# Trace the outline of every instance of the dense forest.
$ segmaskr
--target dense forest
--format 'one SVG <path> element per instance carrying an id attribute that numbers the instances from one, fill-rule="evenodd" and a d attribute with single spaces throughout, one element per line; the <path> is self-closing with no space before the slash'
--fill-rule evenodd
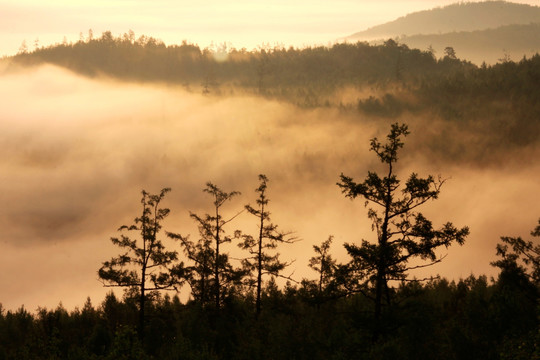
<path id="1" fill-rule="evenodd" d="M 449 161 L 468 159 L 485 163 L 496 161 L 504 151 L 522 149 L 540 140 L 540 105 L 537 100 L 540 93 L 540 56 L 536 55 L 516 62 L 506 58 L 492 66 L 476 66 L 461 59 L 449 45 L 439 59 L 429 50 L 411 49 L 390 39 L 381 45 L 339 43 L 329 47 L 286 48 L 264 46 L 255 51 L 229 49 L 226 44 L 203 49 L 193 44 L 167 45 L 156 39 L 145 36 L 137 38 L 132 31 L 116 38 L 108 31 L 96 39 L 91 32 L 76 43 L 65 43 L 47 47 L 36 47 L 32 52 L 24 45 L 18 55 L 3 60 L 10 65 L 3 71 L 16 71 L 17 66 L 57 65 L 89 77 L 106 77 L 120 80 L 169 84 L 183 87 L 190 91 L 210 95 L 250 94 L 291 103 L 306 108 L 336 107 L 349 112 L 357 112 L 369 118 L 386 119 L 409 115 L 442 120 L 444 129 L 439 135 L 421 139 L 427 146 Z M 470 153 L 465 138 L 475 137 L 479 147 L 486 149 L 479 155 Z M 350 89 L 356 96 L 342 96 L 343 89 Z M 448 144 L 444 150 L 436 148 L 442 143 Z M 459 133 L 456 134 L 455 124 L 459 124 Z"/>
<path id="2" fill-rule="evenodd" d="M 162 229 L 162 222 L 171 212 L 165 205 L 170 188 L 155 194 L 142 191 L 141 212 L 110 241 L 118 248 L 118 255 L 95 267 L 103 286 L 124 289 L 123 298 L 111 291 L 100 305 L 88 299 L 83 307 L 68 311 L 60 305 L 55 309 L 39 308 L 34 314 L 23 307 L 15 311 L 0 309 L 0 359 L 436 359 L 540 359 L 540 246 L 540 224 L 532 227 L 531 238 L 503 237 L 493 251 L 498 257 L 491 265 L 499 270 L 497 277 L 473 276 L 455 281 L 437 277 L 416 279 L 409 272 L 444 261 L 439 249 L 466 244 L 470 229 L 447 223 L 438 228 L 420 212 L 422 205 L 438 198 L 445 180 L 431 176 L 421 178 L 415 173 L 404 179 L 397 178 L 398 159 L 410 130 L 396 121 L 384 139 L 371 138 L 370 151 L 385 170 L 379 173 L 370 171 L 360 182 L 344 174 L 335 180 L 344 197 L 366 204 L 366 214 L 373 224 L 373 240 L 344 244 L 349 260 L 339 263 L 332 255 L 332 236 L 314 248 L 308 256 L 314 279 L 296 279 L 287 272 L 290 261 L 280 259 L 280 250 L 299 239 L 272 222 L 267 189 L 273 183 L 262 173 L 251 204 L 245 206 L 258 231 L 231 230 L 235 215 L 226 218 L 222 210 L 239 192 L 225 191 L 209 181 L 202 194 L 210 203 L 208 213 L 189 213 L 200 233 L 192 237 Z M 90 31 L 87 39 L 29 51 L 25 44 L 17 56 L 4 59 L 7 71 L 50 63 L 86 76 L 135 82 L 162 83 L 210 96 L 245 94 L 283 101 L 305 108 L 334 107 L 344 112 L 359 114 L 373 121 L 400 119 L 407 116 L 430 117 L 442 123 L 442 130 L 415 141 L 416 133 L 406 140 L 421 142 L 449 162 L 472 161 L 480 165 L 501 159 L 501 154 L 512 150 L 525 151 L 540 140 L 540 55 L 517 62 L 504 59 L 496 65 L 479 67 L 460 59 L 450 45 L 440 59 L 433 52 L 411 49 L 390 39 L 380 46 L 362 43 L 293 49 L 262 47 L 256 51 L 229 49 L 224 45 L 205 50 L 189 43 L 167 46 L 158 40 L 143 36 L 137 39 L 132 31 L 116 39 L 109 31 L 95 39 Z M 240 260 L 229 255 L 231 246 L 240 248 L 244 255 Z M 181 302 L 176 291 L 189 288 L 190 299 Z M 472 137 L 483 151 L 472 153 L 467 143 Z M 353 100 L 347 100 L 338 93 L 345 88 L 353 89 Z M 173 249 L 163 239 L 177 243 Z"/>
<path id="3" fill-rule="evenodd" d="M 138 313 L 137 301 L 128 295 L 121 300 L 111 292 L 101 304 L 95 305 L 89 299 L 82 308 L 69 311 L 60 306 L 55 309 L 40 309 L 34 314 L 21 307 L 18 311 L 3 311 L 0 320 L 0 356 L 5 359 L 282 359 L 518 359 L 539 359 L 538 304 L 538 285 L 534 285 L 528 273 L 507 257 L 500 262 L 501 273 L 493 282 L 483 276 L 464 279 L 456 282 L 440 279 L 424 283 L 403 283 L 393 291 L 395 305 L 385 318 L 389 330 L 385 338 L 373 343 L 371 334 L 373 323 L 372 302 L 361 294 L 337 297 L 330 294 L 321 296 L 315 286 L 308 282 L 279 289 L 272 281 L 263 290 L 261 315 L 255 319 L 253 296 L 228 295 L 219 313 L 194 301 L 183 304 L 176 296 L 154 296 L 147 304 L 146 338 L 142 342 L 136 333 Z"/>

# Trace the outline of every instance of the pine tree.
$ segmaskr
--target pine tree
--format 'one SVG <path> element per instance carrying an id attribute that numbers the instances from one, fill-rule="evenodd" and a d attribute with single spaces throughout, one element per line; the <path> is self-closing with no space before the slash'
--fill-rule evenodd
<path id="1" fill-rule="evenodd" d="M 170 209 L 159 206 L 169 188 L 163 188 L 159 195 L 152 195 L 143 190 L 141 199 L 142 213 L 140 217 L 135 218 L 134 222 L 131 226 L 124 225 L 120 227 L 119 231 L 138 232 L 141 238 L 139 242 L 122 233 L 120 237 L 111 237 L 112 243 L 127 251 L 126 252 L 105 262 L 97 272 L 105 287 L 123 287 L 138 293 L 139 311 L 139 336 L 144 338 L 145 306 L 148 292 L 152 291 L 177 289 L 181 281 L 177 275 L 182 273 L 181 269 L 184 264 L 175 264 L 177 257 L 177 251 L 167 251 L 158 236 L 162 227 L 161 222 L 169 215 Z"/>
<path id="2" fill-rule="evenodd" d="M 364 182 L 357 183 L 350 177 L 341 174 L 341 180 L 338 184 L 345 196 L 354 199 L 358 197 L 365 199 L 365 205 L 375 205 L 368 208 L 368 216 L 372 222 L 372 229 L 376 230 L 377 240 L 374 244 L 365 240 L 359 245 L 346 243 L 345 247 L 352 259 L 347 268 L 349 276 L 347 286 L 350 290 L 363 292 L 373 298 L 375 305 L 375 313 L 376 328 L 374 334 L 376 340 L 381 333 L 380 321 L 384 303 L 391 305 L 390 281 L 406 281 L 410 270 L 432 265 L 441 261 L 435 250 L 442 246 L 447 247 L 454 243 L 463 244 L 469 232 L 468 226 L 458 229 L 449 222 L 435 230 L 431 221 L 415 210 L 429 201 L 437 199 L 444 180 L 439 179 L 435 180 L 431 175 L 425 178 L 419 177 L 416 173 L 412 173 L 403 186 L 395 173 L 395 165 L 398 159 L 398 152 L 403 146 L 402 138 L 409 134 L 407 125 L 395 124 L 391 125 L 391 130 L 387 137 L 387 142 L 383 144 L 376 138 L 371 139 L 371 148 L 386 168 L 386 174 L 382 177 L 370 170 Z M 429 261 L 426 265 L 412 265 L 408 263 L 415 258 Z"/>
<path id="3" fill-rule="evenodd" d="M 256 314 L 259 316 L 261 309 L 262 279 L 263 275 L 281 276 L 281 272 L 290 264 L 279 260 L 279 253 L 271 254 L 269 251 L 275 250 L 279 243 L 293 243 L 296 239 L 289 233 L 278 231 L 278 226 L 272 223 L 270 219 L 270 213 L 267 208 L 269 200 L 266 194 L 268 178 L 262 174 L 259 177 L 260 185 L 255 191 L 258 195 L 256 209 L 250 205 L 245 206 L 246 210 L 257 218 L 259 231 L 257 236 L 247 235 L 249 234 L 242 235 L 243 241 L 238 245 L 243 249 L 248 251 L 251 256 L 243 260 L 244 269 L 251 274 L 255 273 L 256 279 L 255 283 L 249 284 L 256 288 Z"/>
<path id="4" fill-rule="evenodd" d="M 333 259 L 330 253 L 330 247 L 333 240 L 333 236 L 329 236 L 328 239 L 321 243 L 321 245 L 313 245 L 313 248 L 316 254 L 316 256 L 311 257 L 308 266 L 318 273 L 319 277 L 317 284 L 318 294 L 319 298 L 322 298 L 323 293 L 331 281 L 333 277 L 336 264 L 336 260 Z"/>
<path id="5" fill-rule="evenodd" d="M 202 289 L 203 299 L 207 290 L 213 297 L 216 309 L 220 309 L 222 300 L 224 287 L 240 281 L 241 273 L 231 265 L 228 254 L 223 251 L 222 245 L 231 241 L 231 237 L 225 233 L 224 226 L 233 220 L 239 213 L 227 219 L 224 219 L 221 209 L 224 204 L 240 193 L 236 191 L 227 193 L 208 181 L 203 191 L 211 195 L 213 199 L 214 214 L 207 214 L 200 216 L 194 213 L 190 213 L 190 216 L 197 222 L 201 239 L 198 244 L 193 244 L 185 241 L 186 250 L 193 254 L 192 259 L 198 264 L 199 268 L 191 268 L 198 273 L 198 275 L 203 282 L 201 284 L 204 289 Z M 208 269 L 212 271 L 212 279 L 206 278 Z M 207 262 L 209 256 L 211 256 L 211 262 Z"/>

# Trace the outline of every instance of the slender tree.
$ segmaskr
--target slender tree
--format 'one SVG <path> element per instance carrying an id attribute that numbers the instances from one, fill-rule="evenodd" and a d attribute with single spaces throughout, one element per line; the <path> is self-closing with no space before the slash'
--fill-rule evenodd
<path id="1" fill-rule="evenodd" d="M 368 209 L 368 216 L 372 222 L 372 228 L 377 232 L 377 242 L 373 244 L 363 239 L 361 244 L 344 244 L 352 260 L 347 266 L 350 275 L 348 284 L 350 288 L 369 294 L 374 293 L 376 328 L 374 334 L 374 340 L 381 334 L 380 322 L 384 296 L 387 306 L 391 304 L 389 281 L 406 281 L 410 270 L 432 265 L 441 261 L 442 257 L 438 256 L 434 250 L 442 246 L 448 247 L 453 243 L 463 244 L 470 230 L 466 227 L 459 229 L 448 222 L 439 229 L 435 229 L 430 221 L 416 209 L 430 200 L 437 199 L 444 180 L 435 180 L 432 175 L 423 179 L 413 172 L 403 186 L 395 173 L 394 166 L 398 159 L 398 152 L 403 146 L 402 138 L 409 134 L 407 125 L 396 124 L 392 125 L 386 143 L 382 143 L 376 138 L 371 139 L 371 148 L 386 168 L 386 175 L 382 177 L 370 170 L 364 182 L 357 183 L 350 177 L 341 174 L 341 181 L 337 184 L 346 196 L 352 199 L 359 197 L 365 199 L 365 205 L 374 205 Z M 408 264 L 415 258 L 428 260 L 428 264 Z"/>
<path id="2" fill-rule="evenodd" d="M 319 297 L 322 297 L 323 292 L 332 279 L 334 273 L 334 269 L 336 265 L 336 261 L 332 257 L 330 253 L 330 247 L 333 240 L 333 236 L 329 236 L 328 239 L 321 243 L 321 245 L 313 245 L 313 248 L 316 254 L 316 255 L 310 258 L 308 266 L 318 273 L 319 277 L 317 285 Z"/>
<path id="3" fill-rule="evenodd" d="M 119 237 L 111 237 L 112 243 L 127 251 L 122 254 L 104 262 L 98 273 L 105 287 L 124 287 L 133 290 L 138 293 L 139 313 L 139 336 L 144 338 L 145 304 L 148 291 L 169 290 L 176 290 L 181 282 L 177 275 L 181 273 L 182 264 L 175 264 L 177 257 L 177 251 L 167 251 L 158 236 L 162 227 L 161 223 L 168 215 L 170 211 L 168 208 L 162 208 L 160 204 L 165 195 L 171 189 L 165 188 L 157 195 L 152 195 L 143 190 L 141 199 L 142 209 L 142 216 L 134 218 L 134 224 L 120 226 L 119 231 L 138 232 L 141 238 L 139 242 L 122 233 Z"/>
<path id="4" fill-rule="evenodd" d="M 199 224 L 199 232 L 201 235 L 197 241 L 190 240 L 188 236 L 183 236 L 180 234 L 168 232 L 167 235 L 171 238 L 179 241 L 186 257 L 193 263 L 183 269 L 184 276 L 191 289 L 192 296 L 202 307 L 210 302 L 212 297 L 211 290 L 212 277 L 214 273 L 214 268 L 215 252 L 212 246 L 213 242 L 213 238 L 208 236 L 206 228 Z"/>
<path id="5" fill-rule="evenodd" d="M 198 223 L 201 239 L 198 244 L 191 244 L 185 241 L 186 251 L 192 252 L 195 263 L 198 265 L 197 271 L 202 281 L 200 283 L 203 296 L 206 293 L 207 285 L 210 286 L 209 290 L 213 295 L 215 306 L 219 310 L 221 303 L 223 286 L 237 281 L 240 274 L 238 270 L 233 268 L 229 260 L 228 254 L 223 252 L 222 246 L 224 243 L 231 242 L 231 237 L 227 235 L 224 230 L 224 226 L 230 222 L 240 214 L 238 213 L 230 218 L 224 220 L 221 210 L 224 203 L 230 200 L 235 196 L 241 194 L 236 191 L 227 193 L 208 181 L 203 191 L 213 196 L 214 214 L 206 214 L 202 216 L 192 213 L 189 215 Z M 213 276 L 210 284 L 207 277 L 208 265 L 210 265 L 212 270 Z M 210 264 L 208 261 L 208 256 L 214 256 Z"/>
<path id="6" fill-rule="evenodd" d="M 244 207 L 248 212 L 256 217 L 258 221 L 258 235 L 255 237 L 251 235 L 242 235 L 242 241 L 238 246 L 248 251 L 251 256 L 243 260 L 244 269 L 250 274 L 255 273 L 256 278 L 255 282 L 250 282 L 250 285 L 256 287 L 256 314 L 259 316 L 261 309 L 262 279 L 263 275 L 272 275 L 278 277 L 283 275 L 279 274 L 290 264 L 279 260 L 279 253 L 272 254 L 268 252 L 275 249 L 281 243 L 291 243 L 297 240 L 289 233 L 278 231 L 278 226 L 272 223 L 270 219 L 270 213 L 267 209 L 269 200 L 266 195 L 268 178 L 262 174 L 259 176 L 260 186 L 254 190 L 258 195 L 256 209 L 249 204 Z"/>

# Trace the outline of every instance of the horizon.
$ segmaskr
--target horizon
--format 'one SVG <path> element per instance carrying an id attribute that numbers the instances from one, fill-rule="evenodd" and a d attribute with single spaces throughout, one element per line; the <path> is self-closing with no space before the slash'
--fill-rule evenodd
<path id="1" fill-rule="evenodd" d="M 317 45 L 329 45 L 355 33 L 396 19 L 411 13 L 445 6 L 459 2 L 452 0 L 417 0 L 404 3 L 396 0 L 386 0 L 377 2 L 344 0 L 330 4 L 324 1 L 278 1 L 269 5 L 265 2 L 244 0 L 225 3 L 213 1 L 197 4 L 161 0 L 150 3 L 140 0 L 122 0 L 114 2 L 100 1 L 82 1 L 72 2 L 57 0 L 46 4 L 33 0 L 18 1 L 0 1 L 0 12 L 4 18 L 0 28 L 0 56 L 11 56 L 16 54 L 24 41 L 29 49 L 68 42 L 76 42 L 91 29 L 97 38 L 107 30 L 117 37 L 132 30 L 137 38 L 142 35 L 158 39 L 169 45 L 179 44 L 184 41 L 206 48 L 219 44 L 228 44 L 229 48 L 252 50 L 264 45 L 302 48 Z M 538 5 L 536 1 L 530 0 L 510 1 L 521 4 Z"/>

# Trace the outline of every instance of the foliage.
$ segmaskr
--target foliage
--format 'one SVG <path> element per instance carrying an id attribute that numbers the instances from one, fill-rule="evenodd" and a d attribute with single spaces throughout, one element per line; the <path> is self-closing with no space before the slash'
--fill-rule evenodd
<path id="1" fill-rule="evenodd" d="M 376 138 L 371 139 L 371 149 L 385 166 L 385 176 L 381 177 L 377 173 L 369 171 L 365 180 L 361 183 L 357 183 L 350 177 L 341 174 L 341 181 L 338 185 L 346 196 L 352 199 L 359 197 L 365 199 L 365 205 L 372 204 L 379 208 L 368 208 L 368 216 L 372 222 L 372 229 L 376 231 L 377 242 L 373 244 L 364 239 L 360 245 L 346 243 L 345 246 L 352 260 L 345 268 L 347 273 L 344 285 L 350 291 L 359 291 L 367 295 L 374 296 L 376 321 L 380 319 L 384 300 L 389 307 L 391 303 L 391 290 L 388 282 L 408 280 L 408 272 L 413 269 L 432 265 L 442 260 L 435 251 L 442 246 L 447 247 L 455 242 L 462 245 L 469 232 L 467 227 L 459 229 L 447 222 L 441 229 L 435 229 L 430 221 L 415 209 L 437 198 L 444 181 L 440 179 L 436 180 L 431 176 L 422 178 L 413 172 L 403 186 L 397 176 L 394 166 L 398 159 L 398 152 L 403 146 L 402 137 L 409 135 L 408 126 L 396 124 L 392 125 L 386 143 L 382 143 Z M 409 264 L 415 257 L 430 262 L 423 265 Z"/>
<path id="2" fill-rule="evenodd" d="M 158 195 L 152 195 L 143 190 L 141 199 L 142 213 L 140 217 L 135 218 L 133 226 L 122 225 L 118 231 L 136 231 L 141 235 L 140 243 L 123 234 L 118 238 L 112 237 L 111 242 L 121 248 L 126 250 L 126 252 L 105 262 L 98 272 L 99 277 L 103 280 L 104 286 L 121 287 L 127 288 L 137 295 L 140 315 L 139 330 L 142 337 L 144 333 L 145 311 L 145 301 L 150 291 L 167 290 L 175 290 L 181 279 L 176 276 L 180 271 L 182 264 L 173 264 L 177 259 L 177 251 L 167 251 L 158 236 L 162 227 L 161 223 L 169 213 L 169 209 L 159 207 L 164 195 L 171 190 L 165 187 Z"/>
<path id="3" fill-rule="evenodd" d="M 192 288 L 194 295 L 201 305 L 205 305 L 212 298 L 216 309 L 220 309 L 225 297 L 234 290 L 234 286 L 240 283 L 243 272 L 239 269 L 235 269 L 230 262 L 228 254 L 223 251 L 222 245 L 231 242 L 231 237 L 225 233 L 224 226 L 232 221 L 239 214 L 227 219 L 222 216 L 221 209 L 224 204 L 240 193 L 236 191 L 230 192 L 225 192 L 215 185 L 208 182 L 204 191 L 212 196 L 214 209 L 213 214 L 206 214 L 202 216 L 190 212 L 190 215 L 198 225 L 200 238 L 196 243 L 178 234 L 168 233 L 169 237 L 180 240 L 186 255 L 195 264 L 185 269 L 185 275 Z"/>
<path id="4" fill-rule="evenodd" d="M 215 253 L 212 247 L 212 238 L 207 236 L 202 236 L 195 242 L 190 240 L 188 236 L 183 236 L 180 234 L 167 232 L 167 235 L 171 238 L 180 241 L 184 253 L 186 257 L 192 264 L 185 267 L 184 272 L 184 276 L 191 289 L 191 293 L 194 298 L 199 304 L 204 305 L 211 302 L 211 282 L 214 266 Z M 205 235 L 205 230 L 199 226 L 199 231 L 201 235 Z"/>
<path id="5" fill-rule="evenodd" d="M 201 49 L 196 45 L 185 43 L 167 46 L 159 40 L 143 36 L 136 40 L 133 33 L 115 37 L 108 30 L 99 38 L 90 38 L 70 44 L 63 44 L 37 49 L 32 52 L 21 52 L 11 59 L 16 63 L 26 65 L 36 65 L 44 62 L 58 65 L 88 76 L 107 76 L 130 81 L 142 81 L 176 83 L 201 93 L 219 93 L 219 87 L 231 86 L 261 95 L 297 101 L 299 105 L 311 106 L 320 104 L 324 96 L 330 94 L 338 87 L 345 85 L 387 84 L 396 80 L 417 83 L 428 75 L 438 72 L 437 63 L 429 52 L 408 48 L 390 41 L 380 46 L 372 46 L 365 43 L 350 44 L 342 43 L 327 47 L 307 47 L 302 49 L 262 47 L 258 50 L 229 49 L 225 46 Z"/>
<path id="6" fill-rule="evenodd" d="M 338 265 L 330 252 L 333 236 L 313 247 L 315 254 L 309 260 L 309 266 L 318 273 L 315 280 L 304 279 L 300 285 L 287 284 L 280 288 L 275 279 L 285 266 L 275 254 L 268 253 L 281 243 L 293 240 L 289 234 L 280 232 L 269 218 L 266 175 L 259 176 L 257 207 L 246 205 L 246 210 L 259 221 L 259 237 L 244 234 L 242 245 L 253 256 L 244 261 L 247 269 L 235 269 L 222 246 L 233 239 L 223 228 L 238 216 L 224 217 L 222 206 L 239 193 L 224 191 L 209 182 L 203 191 L 212 196 L 213 213 L 204 215 L 190 214 L 199 226 L 199 240 L 193 243 L 188 237 L 168 232 L 169 237 L 178 240 L 188 262 L 186 266 L 177 259 L 177 251 L 167 251 L 158 236 L 169 210 L 160 206 L 168 189 L 163 189 L 157 196 L 142 192 L 142 213 L 131 226 L 121 226 L 120 231 L 138 231 L 142 241 L 138 242 L 123 234 L 111 241 L 127 252 L 104 263 L 99 273 L 106 285 L 127 288 L 121 301 L 112 291 L 97 308 L 88 298 L 82 309 L 68 311 L 60 305 L 54 310 L 39 308 L 33 314 L 22 308 L 14 312 L 0 309 L 0 359 L 267 359 L 284 358 L 307 359 L 419 359 L 526 359 L 539 357 L 539 324 L 538 249 L 534 242 L 505 236 L 497 247 L 499 259 L 492 264 L 502 270 L 490 283 L 485 276 L 467 278 L 456 282 L 438 278 L 427 281 L 409 281 L 409 270 L 438 262 L 442 259 L 436 250 L 455 242 L 462 243 L 468 232 L 467 228 L 458 229 L 449 223 L 438 230 L 416 209 L 438 196 L 444 181 L 412 174 L 403 185 L 397 177 L 395 166 L 408 129 L 406 125 L 393 124 L 385 144 L 374 138 L 370 146 L 386 169 L 384 177 L 372 171 L 361 184 L 342 174 L 339 185 L 347 197 L 364 197 L 377 237 L 377 243 L 345 244 L 352 259 L 348 264 Z M 183 304 L 177 296 L 162 295 L 158 290 L 177 287 L 185 279 L 191 286 L 194 299 Z M 255 274 L 261 287 L 257 317 L 252 316 L 254 300 L 251 292 L 237 291 L 243 283 L 252 281 Z M 411 259 L 428 260 L 428 264 L 410 263 Z M 263 274 L 273 275 L 265 284 L 260 279 Z M 540 232 L 538 225 L 532 234 L 536 238 Z M 144 337 L 134 331 L 145 328 Z"/>
<path id="7" fill-rule="evenodd" d="M 445 180 L 411 174 L 405 182 L 398 179 L 394 168 L 409 128 L 394 124 L 384 144 L 372 138 L 371 147 L 384 167 L 383 176 L 371 171 L 360 184 L 342 174 L 339 184 L 347 197 L 365 199 L 377 240 L 345 245 L 353 261 L 338 266 L 330 251 L 332 237 L 313 247 L 316 254 L 309 259 L 309 266 L 317 272 L 317 279 L 279 288 L 275 279 L 286 266 L 272 250 L 292 239 L 271 223 L 266 192 L 268 179 L 261 174 L 256 207 L 246 206 L 246 211 L 258 219 L 259 236 L 243 234 L 241 246 L 249 252 L 244 269 L 235 268 L 223 246 L 234 239 L 224 229 L 236 216 L 224 217 L 222 206 L 237 195 L 208 183 L 203 191 L 212 197 L 213 210 L 205 215 L 189 214 L 199 227 L 198 240 L 168 232 L 168 237 L 178 240 L 187 265 L 179 261 L 177 251 L 167 250 L 158 235 L 170 209 L 160 207 L 168 188 L 155 195 L 142 191 L 142 213 L 130 226 L 121 226 L 122 235 L 110 240 L 125 252 L 104 263 L 98 273 L 106 286 L 127 288 L 123 300 L 110 293 L 97 308 L 88 299 L 83 308 L 68 312 L 66 308 L 6 311 L 0 307 L 0 359 L 96 359 L 119 358 L 200 359 L 348 359 L 352 358 L 439 359 L 531 359 L 540 357 L 539 308 L 539 248 L 535 242 L 504 236 L 497 248 L 499 276 L 490 282 L 483 276 L 458 280 L 432 279 L 426 282 L 409 281 L 410 270 L 442 261 L 438 248 L 464 242 L 468 228 L 457 229 L 450 222 L 438 229 L 416 209 L 437 197 Z M 292 102 L 300 106 L 340 106 L 341 111 L 354 111 L 375 119 L 400 117 L 408 112 L 427 114 L 463 131 L 477 136 L 486 153 L 510 146 L 525 146 L 540 140 L 540 55 L 514 62 L 507 59 L 493 66 L 477 67 L 459 59 L 450 45 L 438 61 L 430 51 L 421 51 L 390 40 L 379 46 L 362 43 L 290 49 L 265 47 L 255 51 L 220 48 L 205 50 L 189 43 L 167 46 L 159 40 L 143 36 L 136 40 L 133 32 L 117 38 L 107 31 L 97 39 L 90 32 L 87 39 L 29 51 L 26 43 L 18 55 L 8 60 L 13 64 L 36 65 L 47 62 L 90 76 L 106 76 L 129 81 L 178 83 L 190 91 L 216 94 L 226 88 Z M 438 143 L 444 156 L 460 158 L 459 138 L 445 133 L 425 139 L 426 147 Z M 351 108 L 332 100 L 335 93 L 341 89 L 370 90 L 368 98 L 353 100 Z M 178 297 L 162 296 L 158 290 L 177 289 L 184 279 L 189 283 L 194 300 L 183 304 Z M 246 282 L 257 287 L 256 304 L 257 318 L 252 317 L 253 293 L 237 291 Z M 138 232 L 139 241 L 127 236 L 125 232 Z M 540 234 L 540 225 L 531 233 L 536 239 Z M 387 335 L 373 338 L 373 329 Z M 262 275 L 273 275 L 264 285 Z M 135 336 L 136 327 L 145 338 Z"/>
<path id="8" fill-rule="evenodd" d="M 433 119 L 437 130 L 425 135 L 421 142 L 429 156 L 449 162 L 461 162 L 468 161 L 483 165 L 504 156 L 506 152 L 538 143 L 540 138 L 540 104 L 537 100 L 540 95 L 539 55 L 512 61 L 506 57 L 494 65 L 477 66 L 459 59 L 453 43 L 445 43 L 439 60 L 433 54 L 433 49 L 419 50 L 393 40 L 377 45 L 359 42 L 300 48 L 264 47 L 254 50 L 228 48 L 224 45 L 202 49 L 194 44 L 166 45 L 159 40 L 144 36 L 137 39 L 132 32 L 116 37 L 106 31 L 101 37 L 88 36 L 75 43 L 65 43 L 23 52 L 13 57 L 4 59 L 6 71 L 20 66 L 37 66 L 45 63 L 57 65 L 86 76 L 115 78 L 120 80 L 171 84 L 181 86 L 188 91 L 213 96 L 224 94 L 252 94 L 291 103 L 301 107 L 334 107 L 343 112 L 353 113 L 358 112 L 368 119 L 404 117 L 412 113 L 415 117 Z"/>
<path id="9" fill-rule="evenodd" d="M 315 295 L 318 303 L 323 302 L 332 298 L 337 295 L 336 270 L 336 261 L 332 256 L 330 252 L 330 247 L 334 237 L 330 235 L 328 238 L 319 245 L 313 245 L 313 249 L 316 255 L 310 258 L 308 265 L 310 268 L 317 272 L 319 278 L 314 282 L 304 281 L 304 286 L 309 286 L 310 283 L 314 284 L 316 288 Z"/>
<path id="10" fill-rule="evenodd" d="M 492 263 L 494 266 L 498 267 L 504 271 L 512 269 L 526 275 L 532 282 L 538 286 L 540 286 L 540 244 L 536 244 L 531 241 L 526 241 L 519 237 L 509 237 L 505 236 L 501 238 L 502 243 L 497 245 L 497 255 L 502 258 Z M 531 233 L 532 237 L 540 237 L 540 219 L 539 223 Z"/>
<path id="11" fill-rule="evenodd" d="M 527 307 L 509 308 L 515 305 L 527 303 L 529 294 L 523 291 L 522 284 L 514 284 L 512 292 L 507 292 L 506 298 L 501 297 L 501 280 L 490 282 L 484 277 L 470 277 L 456 282 L 438 279 L 424 283 L 404 283 L 395 289 L 395 296 L 402 300 L 394 306 L 391 318 L 394 325 L 386 338 L 372 344 L 370 332 L 374 319 L 370 312 L 371 302 L 359 294 L 335 299 L 316 306 L 305 296 L 302 287 L 289 286 L 281 289 L 272 284 L 263 290 L 263 310 L 257 320 L 250 316 L 252 304 L 249 299 L 239 297 L 222 305 L 221 318 L 212 320 L 212 308 L 204 309 L 193 303 L 182 304 L 177 297 L 160 296 L 154 299 L 148 308 L 150 330 L 142 343 L 136 335 L 133 325 L 137 323 L 137 314 L 127 302 L 114 299 L 111 295 L 100 305 L 95 308 L 89 300 L 81 310 L 68 311 L 60 307 L 52 310 L 41 309 L 36 313 L 30 313 L 22 308 L 16 311 L 3 311 L 0 315 L 0 359 L 110 359 L 114 358 L 153 359 L 256 359 L 288 358 L 321 360 L 361 358 L 366 359 L 394 358 L 399 359 L 534 359 L 540 351 L 537 340 L 539 322 L 535 308 Z M 538 302 L 538 294 L 532 300 Z"/>
<path id="12" fill-rule="evenodd" d="M 264 175 L 260 173 L 259 178 L 260 183 L 259 187 L 255 190 L 258 195 L 256 202 L 258 206 L 257 209 L 249 205 L 244 206 L 250 215 L 257 217 L 259 232 L 257 237 L 247 234 L 242 235 L 242 241 L 239 245 L 240 248 L 247 250 L 250 256 L 242 260 L 243 267 L 247 274 L 252 275 L 248 281 L 250 287 L 256 287 L 256 315 L 260 316 L 261 308 L 262 280 L 263 275 L 282 276 L 281 273 L 290 263 L 283 262 L 279 260 L 279 253 L 272 254 L 268 252 L 273 250 L 280 244 L 287 243 L 291 243 L 295 241 L 291 234 L 279 231 L 276 225 L 270 222 L 270 213 L 267 209 L 269 200 L 266 194 L 268 178 Z M 255 274 L 255 279 L 252 278 L 254 272 Z"/>
<path id="13" fill-rule="evenodd" d="M 497 339 L 502 343 L 501 359 L 519 359 L 540 358 L 538 323 L 540 318 L 539 306 L 540 288 L 540 246 L 532 241 L 526 241 L 519 237 L 505 237 L 501 237 L 501 243 L 497 244 L 497 254 L 500 258 L 491 264 L 501 270 L 497 280 L 492 301 L 493 315 L 505 329 L 505 334 Z M 530 233 L 535 237 L 540 236 L 540 220 L 538 226 Z"/>

